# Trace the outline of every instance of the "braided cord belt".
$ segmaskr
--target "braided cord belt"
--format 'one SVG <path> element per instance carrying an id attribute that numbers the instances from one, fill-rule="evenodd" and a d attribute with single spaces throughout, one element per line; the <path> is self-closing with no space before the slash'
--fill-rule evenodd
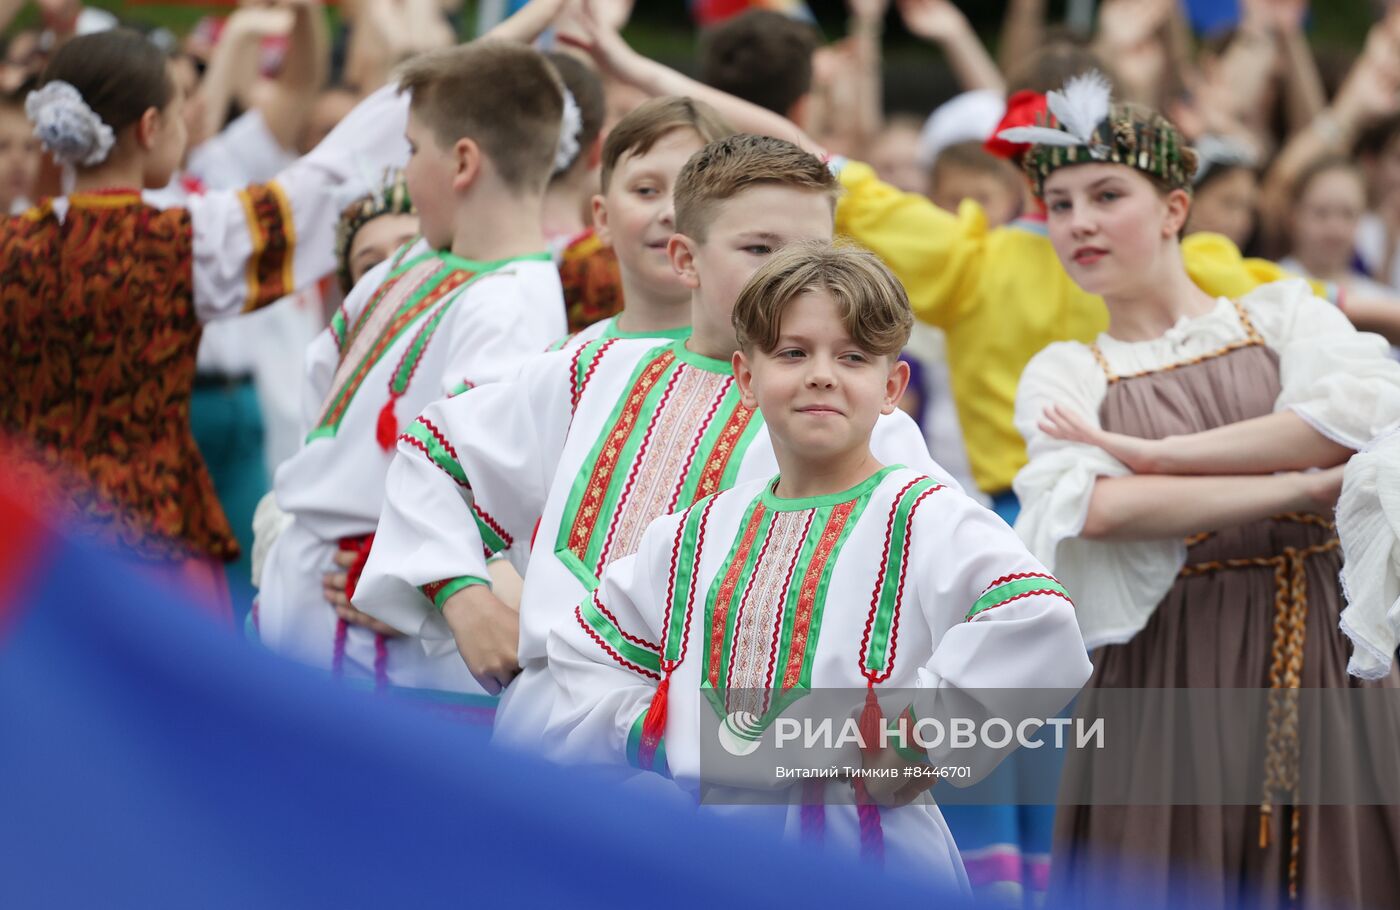
<path id="1" fill-rule="evenodd" d="M 1341 542 L 1334 536 L 1322 543 L 1303 548 L 1286 547 L 1276 556 L 1240 558 L 1202 562 L 1184 566 L 1179 577 L 1195 577 L 1222 570 L 1269 567 L 1275 571 L 1275 609 L 1269 678 L 1270 684 L 1263 798 L 1260 805 L 1259 842 L 1261 850 L 1269 846 L 1275 794 L 1287 794 L 1291 799 L 1288 865 L 1289 901 L 1297 900 L 1300 868 L 1300 814 L 1298 810 L 1300 749 L 1297 691 L 1301 685 L 1308 604 L 1307 595 L 1306 559 L 1337 550 Z M 1289 513 L 1272 520 L 1312 524 L 1334 531 L 1334 524 L 1318 516 Z M 1206 532 L 1186 539 L 1189 546 L 1213 535 Z"/>

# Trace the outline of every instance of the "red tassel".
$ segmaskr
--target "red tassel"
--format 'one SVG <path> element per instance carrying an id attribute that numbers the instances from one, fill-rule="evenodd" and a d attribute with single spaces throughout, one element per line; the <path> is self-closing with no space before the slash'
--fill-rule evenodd
<path id="1" fill-rule="evenodd" d="M 392 450 L 398 437 L 398 426 L 394 411 L 396 396 L 391 396 L 379 413 L 376 430 L 377 441 L 386 452 Z"/>
<path id="2" fill-rule="evenodd" d="M 879 751 L 881 746 L 880 733 L 883 719 L 880 707 L 874 692 L 873 685 L 867 687 L 867 694 L 858 724 L 864 752 L 871 753 Z"/>
<path id="3" fill-rule="evenodd" d="M 664 734 L 667 720 L 669 673 L 661 682 L 653 696 L 643 723 L 642 734 L 642 748 L 653 754 Z"/>

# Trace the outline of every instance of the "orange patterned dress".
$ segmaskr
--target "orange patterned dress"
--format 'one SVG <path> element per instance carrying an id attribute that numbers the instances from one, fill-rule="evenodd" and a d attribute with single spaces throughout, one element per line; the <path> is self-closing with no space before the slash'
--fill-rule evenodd
<path id="1" fill-rule="evenodd" d="M 239 301 L 217 313 L 196 301 L 196 227 L 189 208 L 155 209 L 132 190 L 79 195 L 45 203 L 7 221 L 0 235 L 0 335 L 5 365 L 0 371 L 0 433 L 28 447 L 34 460 L 54 474 L 87 482 L 65 484 L 64 505 L 81 514 L 102 536 L 144 557 L 173 562 L 199 557 L 229 560 L 239 550 L 190 430 L 190 400 L 203 318 L 239 311 Z M 233 227 L 250 235 L 250 249 L 225 270 L 240 283 L 243 310 L 273 302 L 291 291 L 292 226 L 287 200 L 275 183 L 236 194 L 242 210 Z"/>
<path id="2" fill-rule="evenodd" d="M 620 313 L 623 308 L 623 292 L 618 262 L 612 248 L 602 243 L 591 227 L 570 241 L 560 256 L 559 269 L 561 281 L 563 286 L 569 333 L 573 334 L 594 323 Z"/>

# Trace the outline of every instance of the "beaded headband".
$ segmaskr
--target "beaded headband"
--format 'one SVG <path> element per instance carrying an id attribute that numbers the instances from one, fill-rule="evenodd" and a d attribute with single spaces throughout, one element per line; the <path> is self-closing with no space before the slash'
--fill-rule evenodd
<path id="1" fill-rule="evenodd" d="M 1043 125 L 1003 129 L 996 138 L 1029 146 L 1023 157 L 1023 165 L 1037 196 L 1043 195 L 1044 182 L 1051 172 L 1068 165 L 1090 163 L 1115 163 L 1132 167 L 1161 181 L 1169 189 L 1190 189 L 1198 158 L 1172 123 L 1154 111 L 1137 106 L 1111 103 L 1111 86 L 1101 73 L 1093 71 L 1069 80 L 1061 91 L 1052 91 L 1046 95 L 1048 114 Z"/>
<path id="2" fill-rule="evenodd" d="M 337 225 L 335 250 L 337 262 L 337 275 L 343 291 L 348 293 L 353 285 L 351 274 L 350 252 L 355 237 L 363 226 L 381 215 L 400 214 L 417 214 L 409 195 L 403 172 L 396 170 L 387 174 L 380 188 L 357 199 L 343 210 Z"/>

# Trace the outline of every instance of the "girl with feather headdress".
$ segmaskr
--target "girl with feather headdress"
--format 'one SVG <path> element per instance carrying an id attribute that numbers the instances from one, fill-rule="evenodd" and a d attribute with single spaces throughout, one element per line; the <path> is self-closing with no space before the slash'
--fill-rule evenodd
<path id="1" fill-rule="evenodd" d="M 1302 281 L 1268 284 L 1237 299 L 1213 298 L 1190 282 L 1178 238 L 1189 214 L 1196 156 L 1169 121 L 1150 110 L 1112 103 L 1107 82 L 1090 73 L 1049 94 L 1046 123 L 1002 132 L 1008 141 L 1032 143 L 1023 164 L 1047 211 L 1049 237 L 1069 276 L 1108 306 L 1109 326 L 1093 343 L 1056 342 L 1030 360 L 1017 391 L 1016 420 L 1030 454 L 1014 485 L 1023 507 L 1016 529 L 1073 593 L 1095 668 L 1080 709 L 1092 712 L 1110 689 L 1269 689 L 1267 715 L 1191 724 L 1189 737 L 1144 730 L 1130 747 L 1133 789 L 1176 781 L 1237 783 L 1241 792 L 1264 795 L 1253 805 L 1207 805 L 1210 795 L 1173 792 L 1157 806 L 1103 806 L 1116 768 L 1104 753 L 1070 756 L 1063 783 L 1067 803 L 1079 802 L 1093 781 L 1096 805 L 1064 805 L 1057 819 L 1050 892 L 1075 903 L 1232 906 L 1370 906 L 1400 894 L 1400 806 L 1302 806 L 1302 777 L 1323 744 L 1385 755 L 1376 733 L 1341 712 L 1303 729 L 1286 689 L 1400 686 L 1400 669 L 1366 682 L 1346 675 L 1348 641 L 1339 631 L 1341 554 L 1331 516 L 1346 460 L 1400 413 L 1400 371 L 1380 337 L 1356 332 L 1336 306 L 1316 298 Z"/>

